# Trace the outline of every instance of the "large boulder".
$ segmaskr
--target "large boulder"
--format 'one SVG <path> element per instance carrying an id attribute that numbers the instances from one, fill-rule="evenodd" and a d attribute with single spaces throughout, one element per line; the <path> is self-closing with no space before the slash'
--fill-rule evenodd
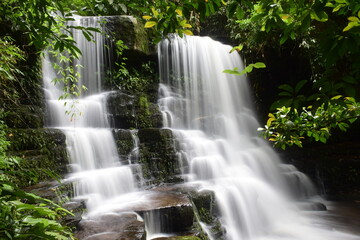
<path id="1" fill-rule="evenodd" d="M 96 219 L 90 219 L 81 221 L 79 225 L 80 229 L 75 235 L 78 239 L 97 240 L 146 240 L 145 226 L 143 221 L 140 221 L 135 213 L 110 213 L 101 216 Z"/>
<path id="2" fill-rule="evenodd" d="M 138 135 L 140 143 L 140 157 L 139 161 L 142 165 L 143 173 L 144 177 L 152 183 L 168 183 L 181 182 L 184 180 L 178 176 L 181 172 L 180 165 L 176 149 L 176 143 L 171 130 L 167 129 L 150 128 L 148 129 L 141 129 L 138 131 Z"/>
<path id="3" fill-rule="evenodd" d="M 105 27 L 109 34 L 116 40 L 122 40 L 129 49 L 127 54 L 134 55 L 145 55 L 149 54 L 149 40 L 146 31 L 145 31 L 143 23 L 136 18 L 132 16 L 124 15 L 117 16 L 111 16 L 105 17 L 106 23 Z"/>
<path id="4" fill-rule="evenodd" d="M 114 129 L 113 132 L 115 141 L 119 155 L 120 159 L 123 163 L 127 163 L 130 157 L 131 158 L 132 157 L 132 153 L 137 149 L 135 149 L 136 145 L 136 134 L 135 130 L 121 129 Z"/>
<path id="5" fill-rule="evenodd" d="M 122 91 L 112 91 L 108 96 L 107 101 L 107 105 L 110 122 L 112 127 L 118 129 L 130 129 L 151 128 L 162 127 L 162 118 L 157 104 L 149 101 L 146 95 L 134 95 L 126 93 Z"/>

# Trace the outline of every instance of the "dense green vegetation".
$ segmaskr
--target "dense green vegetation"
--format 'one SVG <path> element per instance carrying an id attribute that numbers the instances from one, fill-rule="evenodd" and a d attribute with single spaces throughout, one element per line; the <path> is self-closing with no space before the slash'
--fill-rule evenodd
<path id="1" fill-rule="evenodd" d="M 155 43 L 170 33 L 193 35 L 201 32 L 201 26 L 213 16 L 225 16 L 231 39 L 237 46 L 233 49 L 243 53 L 249 63 L 245 71 L 240 72 L 236 69 L 224 71 L 233 74 L 254 73 L 253 68 L 262 68 L 266 65 L 271 72 L 269 52 L 294 54 L 310 66 L 304 78 L 293 78 L 282 81 L 279 87 L 278 99 L 273 103 L 266 126 L 261 129 L 263 135 L 276 145 L 282 148 L 293 145 L 302 146 L 305 139 L 326 143 L 335 128 L 346 132 L 359 117 L 360 113 L 359 93 L 360 64 L 360 3 L 356 0 L 286 0 L 282 1 L 270 0 L 164 0 L 65 0 L 1 0 L 0 5 L 0 80 L 1 108 L 1 119 L 15 106 L 22 104 L 25 86 L 32 85 L 40 90 L 37 81 L 39 77 L 39 57 L 45 48 L 49 48 L 51 53 L 61 57 L 66 63 L 72 63 L 81 53 L 71 35 L 71 28 L 80 29 L 89 41 L 92 37 L 92 32 L 99 30 L 68 25 L 73 19 L 73 11 L 81 15 L 101 15 L 132 14 L 141 19 Z M 6 124 L 1 120 L 0 125 L 0 235 L 1 239 L 68 239 L 73 237 L 68 229 L 61 226 L 57 221 L 65 211 L 54 203 L 21 190 L 14 179 L 20 179 L 19 159 L 8 156 L 7 149 L 10 143 L 6 139 Z M 122 60 L 117 65 L 118 71 L 115 77 L 119 80 L 115 84 L 124 89 L 137 91 L 143 89 L 147 79 L 141 78 L 139 71 L 129 69 L 123 64 Z M 61 77 L 55 81 L 66 83 L 63 98 L 77 97 L 85 88 L 77 87 L 77 78 L 72 65 L 57 66 Z M 139 105 L 148 110 L 148 99 L 143 96 Z M 118 43 L 118 55 L 122 54 L 124 44 Z M 32 92 L 26 97 L 31 100 Z M 147 72 L 148 66 L 141 67 Z M 264 73 L 264 69 L 256 71 Z"/>
<path id="2" fill-rule="evenodd" d="M 26 0 L 6 0 L 0 2 L 0 75 L 1 87 L 0 140 L 0 239 L 74 239 L 70 228 L 62 226 L 60 222 L 61 218 L 71 213 L 62 208 L 54 202 L 24 191 L 19 186 L 20 181 L 22 187 L 27 184 L 20 179 L 27 179 L 31 183 L 36 182 L 39 175 L 44 173 L 36 173 L 41 169 L 29 170 L 21 168 L 23 159 L 10 156 L 8 150 L 10 143 L 6 138 L 12 135 L 3 120 L 24 104 L 32 108 L 41 97 L 26 91 L 30 85 L 32 89 L 36 88 L 41 91 L 38 81 L 39 77 L 39 55 L 43 49 L 50 46 L 54 53 L 68 52 L 76 58 L 80 53 L 70 35 L 65 22 L 71 17 L 61 5 L 61 1 L 36 0 L 32 1 Z M 92 29 L 81 29 L 90 36 Z M 54 15 L 54 11 L 59 12 L 58 16 Z"/>
<path id="3" fill-rule="evenodd" d="M 0 239 L 60 239 L 74 239 L 70 228 L 62 226 L 59 222 L 65 215 L 72 214 L 55 203 L 51 201 L 30 193 L 28 193 L 20 189 L 17 183 L 18 179 L 33 178 L 37 175 L 22 176 L 29 174 L 26 170 L 21 168 L 21 164 L 22 159 L 10 156 L 6 152 L 10 144 L 6 137 L 8 132 L 4 122 L 0 119 Z"/>
<path id="4" fill-rule="evenodd" d="M 269 49 L 280 54 L 286 52 L 290 53 L 297 52 L 298 56 L 312 66 L 306 79 L 296 79 L 295 72 L 290 80 L 279 86 L 280 90 L 279 98 L 271 107 L 274 113 L 269 114 L 269 119 L 265 128 L 260 129 L 264 136 L 275 142 L 275 145 L 284 148 L 289 145 L 296 145 L 301 146 L 304 138 L 317 141 L 326 142 L 335 127 L 345 132 L 359 117 L 359 90 L 360 64 L 358 56 L 360 51 L 360 3 L 355 0 L 336 0 L 326 1 L 322 0 L 308 1 L 288 0 L 284 1 L 266 0 L 236 0 L 228 1 L 208 0 L 206 1 L 182 1 L 173 8 L 174 1 L 165 1 L 161 3 L 155 3 L 149 16 L 143 16 L 147 21 L 145 26 L 154 28 L 159 32 L 166 33 L 170 31 L 191 34 L 182 30 L 184 26 L 190 27 L 187 22 L 182 20 L 183 15 L 191 23 L 201 22 L 205 17 L 214 13 L 222 15 L 226 15 L 232 39 L 240 45 L 234 48 L 241 51 L 251 61 L 260 61 L 266 63 L 267 53 Z M 254 66 L 265 66 L 258 63 L 250 64 L 245 72 L 250 72 Z M 226 73 L 239 74 L 245 73 L 235 69 L 225 71 Z"/>

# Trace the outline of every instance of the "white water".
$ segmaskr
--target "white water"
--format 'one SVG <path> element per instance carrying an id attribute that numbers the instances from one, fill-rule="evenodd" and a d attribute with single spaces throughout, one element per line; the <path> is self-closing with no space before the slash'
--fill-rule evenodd
<path id="1" fill-rule="evenodd" d="M 317 201 L 322 201 L 316 195 L 314 188 L 306 176 L 298 171 L 293 166 L 282 164 L 274 152 L 258 135 L 256 131 L 258 124 L 252 109 L 246 77 L 242 77 L 222 73 L 224 69 L 242 68 L 243 64 L 237 53 L 229 54 L 231 47 L 214 41 L 209 38 L 193 37 L 173 37 L 158 44 L 158 53 L 160 61 L 160 74 L 161 84 L 159 90 L 159 105 L 162 111 L 165 126 L 171 128 L 176 135 L 181 147 L 181 154 L 184 167 L 184 173 L 188 173 L 188 181 L 200 183 L 204 189 L 214 190 L 221 213 L 221 218 L 226 230 L 226 238 L 230 240 L 335 240 L 360 239 L 359 237 L 344 233 L 338 232 L 315 214 L 310 215 L 298 209 L 296 200 L 304 200 L 311 197 Z"/>
<path id="2" fill-rule="evenodd" d="M 62 93 L 62 88 L 61 83 L 55 86 L 53 81 L 57 76 L 55 71 L 52 66 L 53 61 L 46 52 L 43 61 L 43 77 L 49 122 L 48 126 L 62 130 L 66 136 L 67 149 L 70 158 L 72 171 L 67 180 L 73 182 L 76 198 L 85 199 L 87 207 L 90 213 L 103 205 L 105 201 L 135 191 L 137 187 L 135 183 L 130 165 L 121 166 L 114 139 L 108 122 L 105 102 L 107 93 L 102 93 L 102 87 L 105 69 L 104 64 L 107 54 L 104 45 L 105 41 L 103 36 L 98 33 L 94 33 L 94 39 L 96 43 L 87 41 L 80 31 L 75 30 L 73 33 L 77 45 L 82 52 L 82 58 L 75 63 L 79 64 L 83 67 L 77 69 L 80 73 L 79 86 L 84 85 L 89 89 L 79 98 L 74 100 L 69 99 L 63 100 L 58 100 Z M 101 28 L 98 22 L 101 19 L 94 17 L 78 17 L 73 25 L 88 27 Z M 70 110 L 70 114 L 65 113 Z M 70 116 L 74 113 L 75 117 Z"/>

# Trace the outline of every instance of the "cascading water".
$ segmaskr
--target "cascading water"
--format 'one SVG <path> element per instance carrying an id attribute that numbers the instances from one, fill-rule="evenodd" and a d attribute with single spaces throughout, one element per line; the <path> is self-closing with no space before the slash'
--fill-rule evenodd
<path id="1" fill-rule="evenodd" d="M 163 115 L 165 127 L 172 128 L 180 144 L 182 160 L 189 182 L 201 184 L 202 188 L 214 190 L 221 215 L 221 219 L 226 231 L 226 239 L 235 240 L 319 240 L 360 239 L 355 236 L 334 231 L 316 216 L 310 217 L 304 212 L 299 210 L 295 200 L 304 200 L 310 197 L 316 197 L 315 191 L 309 180 L 292 166 L 281 164 L 272 149 L 261 139 L 257 135 L 256 131 L 258 124 L 252 109 L 246 78 L 222 73 L 226 69 L 241 68 L 243 64 L 237 53 L 229 54 L 231 47 L 214 41 L 209 38 L 193 37 L 187 37 L 181 38 L 175 36 L 163 41 L 158 45 L 158 52 L 160 63 L 160 72 L 159 105 Z"/>
<path id="2" fill-rule="evenodd" d="M 59 83 L 55 87 L 53 81 L 57 76 L 52 64 L 53 61 L 46 52 L 43 61 L 43 77 L 47 103 L 48 117 L 48 127 L 54 127 L 62 130 L 66 136 L 68 152 L 70 157 L 72 172 L 67 180 L 74 182 L 75 194 L 77 198 L 82 198 L 86 199 L 87 207 L 90 212 L 103 204 L 104 201 L 136 190 L 136 186 L 131 168 L 127 165 L 121 166 L 114 139 L 109 124 L 105 105 L 106 95 L 101 89 L 104 76 L 106 59 L 109 54 L 106 51 L 104 37 L 99 33 L 94 33 L 94 39 L 96 43 L 87 41 L 80 31 L 74 30 L 73 35 L 78 47 L 82 52 L 82 58 L 75 64 L 79 64 L 83 67 L 77 69 L 80 73 L 79 86 L 84 85 L 89 89 L 81 97 L 75 100 L 58 100 L 62 93 L 62 87 Z M 77 17 L 74 24 L 80 26 L 97 28 L 101 28 L 99 21 L 101 19 L 94 17 Z M 74 118 L 71 113 L 77 114 Z M 66 114 L 67 110 L 71 114 Z"/>

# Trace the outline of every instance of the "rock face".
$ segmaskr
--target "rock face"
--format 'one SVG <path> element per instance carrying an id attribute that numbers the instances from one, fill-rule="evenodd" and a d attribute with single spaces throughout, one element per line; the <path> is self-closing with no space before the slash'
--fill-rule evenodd
<path id="1" fill-rule="evenodd" d="M 110 93 L 107 99 L 107 105 L 109 117 L 111 123 L 111 127 L 118 129 L 135 129 L 148 128 L 152 127 L 157 128 L 162 127 L 162 123 L 161 114 L 158 108 L 158 105 L 149 101 L 147 97 L 144 95 L 129 94 L 122 91 L 114 91 Z"/>
<path id="2" fill-rule="evenodd" d="M 59 129 L 46 129 L 41 128 L 37 129 L 9 129 L 8 137 L 11 142 L 10 150 L 11 154 L 19 157 L 22 159 L 21 164 L 24 169 L 50 170 L 58 174 L 63 174 L 67 172 L 68 157 L 67 154 L 65 140 L 65 136 Z M 44 180 L 49 178 L 50 176 L 38 170 L 39 176 L 39 180 Z"/>
<path id="3" fill-rule="evenodd" d="M 295 165 L 301 171 L 305 173 L 312 178 L 313 182 L 317 184 L 318 189 L 323 190 L 330 198 L 349 199 L 360 199 L 360 176 L 358 172 L 360 168 L 360 143 L 355 141 L 351 142 L 348 142 L 332 144 L 330 143 L 326 145 L 322 144 L 314 144 L 306 146 L 302 149 L 289 149 L 284 153 L 282 155 L 283 159 Z"/>
<path id="4" fill-rule="evenodd" d="M 191 230 L 194 222 L 194 212 L 191 203 L 186 195 L 172 192 L 162 192 L 155 191 L 151 192 L 152 196 L 149 198 L 150 206 L 140 206 L 133 209 L 135 211 L 141 216 L 142 216 L 149 228 L 156 228 L 159 232 L 166 233 L 177 233 L 186 232 Z"/>
<path id="5" fill-rule="evenodd" d="M 106 28 L 108 32 L 114 39 L 118 40 L 122 40 L 129 49 L 132 55 L 136 55 L 149 54 L 149 41 L 146 33 L 142 23 L 132 16 L 121 15 L 119 16 L 113 16 L 105 17 L 106 21 Z"/>
<path id="6" fill-rule="evenodd" d="M 171 130 L 167 129 L 150 128 L 148 129 L 141 129 L 138 131 L 138 135 L 140 143 L 140 157 L 139 161 L 142 165 L 144 177 L 152 183 L 171 183 L 184 181 L 178 176 L 181 173 L 178 159 L 176 151 L 176 146 L 174 137 Z"/>
<path id="7" fill-rule="evenodd" d="M 22 106 L 17 106 L 11 109 L 11 111 L 4 117 L 8 127 L 11 128 L 17 129 L 34 128 L 42 128 L 44 124 L 44 117 L 45 119 L 43 108 L 38 106 L 24 105 Z"/>
<path id="8" fill-rule="evenodd" d="M 128 162 L 128 158 L 131 157 L 131 154 L 135 147 L 134 137 L 135 133 L 134 131 L 125 129 L 115 129 L 113 130 L 114 138 L 116 143 L 119 156 L 123 164 L 127 164 Z"/>
<path id="9" fill-rule="evenodd" d="M 80 239 L 95 240 L 146 240 L 145 226 L 143 221 L 139 220 L 136 214 L 132 213 L 112 213 L 101 216 L 99 219 L 84 220 L 78 225 L 81 230 L 76 233 L 75 236 Z"/>

